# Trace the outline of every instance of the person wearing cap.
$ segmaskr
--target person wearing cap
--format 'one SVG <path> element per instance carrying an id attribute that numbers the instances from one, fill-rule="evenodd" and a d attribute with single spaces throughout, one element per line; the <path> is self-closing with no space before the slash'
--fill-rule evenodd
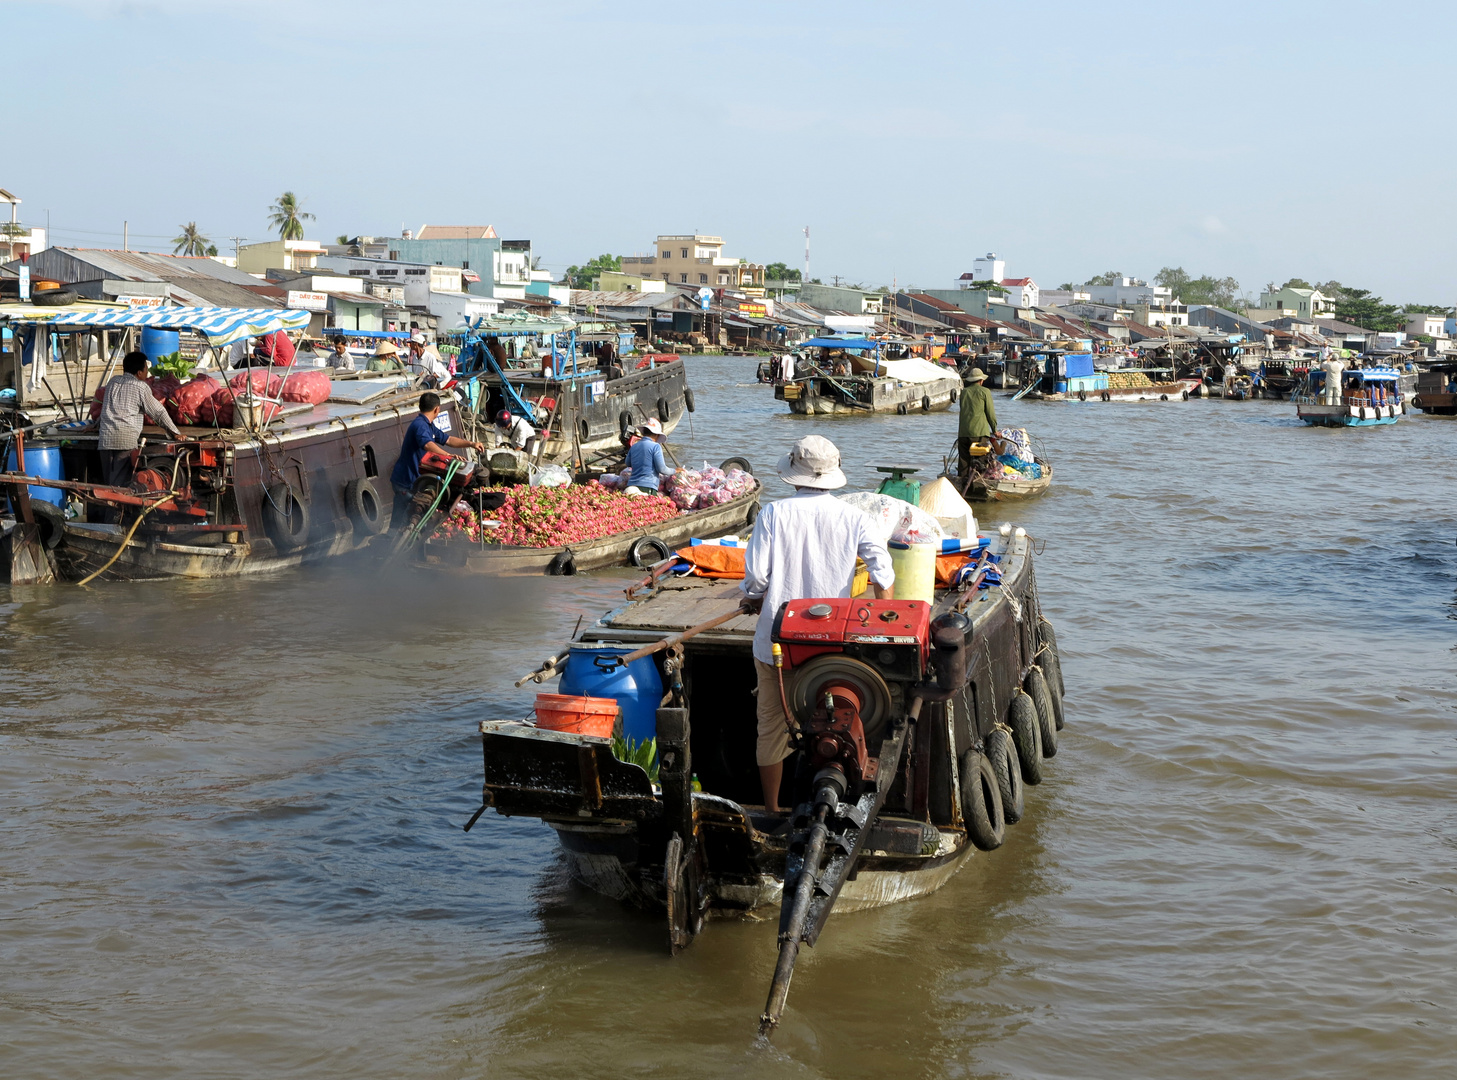
<path id="1" fill-rule="evenodd" d="M 530 453 L 538 434 L 524 418 L 513 415 L 510 411 L 503 409 L 496 414 L 494 421 L 499 440 L 512 447 Z"/>
<path id="2" fill-rule="evenodd" d="M 837 447 L 823 436 L 811 435 L 800 439 L 776 465 L 780 478 L 797 489 L 793 496 L 762 507 L 745 552 L 745 577 L 741 589 L 760 611 L 752 648 L 758 684 L 757 699 L 758 740 L 756 750 L 766 811 L 777 813 L 784 761 L 791 752 L 777 669 L 773 666 L 772 635 L 776 615 L 784 604 L 796 600 L 850 597 L 857 556 L 866 562 L 875 597 L 893 599 L 894 576 L 886 544 L 877 536 L 869 516 L 829 493 L 846 484 Z"/>
<path id="3" fill-rule="evenodd" d="M 349 351 L 345 337 L 341 334 L 334 337 L 332 343 L 333 351 L 327 358 L 327 366 L 332 370 L 352 372 L 356 370 L 354 359 Z"/>
<path id="4" fill-rule="evenodd" d="M 377 343 L 372 359 L 367 363 L 367 370 L 371 372 L 382 372 L 397 373 L 405 370 L 404 364 L 399 360 L 398 350 L 394 344 L 387 340 L 382 340 Z"/>
<path id="5" fill-rule="evenodd" d="M 998 424 L 992 394 L 984 385 L 987 376 L 979 367 L 975 367 L 966 376 L 965 385 L 961 393 L 959 406 L 960 414 L 957 445 L 960 475 L 965 476 L 971 472 L 971 458 L 970 449 L 974 442 L 990 439 Z"/>
<path id="6" fill-rule="evenodd" d="M 435 346 L 429 342 L 421 331 L 414 331 L 408 339 L 408 349 L 411 367 L 421 375 L 427 387 L 437 389 L 445 385 L 450 380 L 450 372 Z"/>
<path id="7" fill-rule="evenodd" d="M 649 418 L 638 429 L 641 437 L 629 447 L 626 457 L 627 464 L 631 470 L 628 484 L 624 490 L 628 495 L 653 495 L 659 492 L 660 478 L 673 475 L 675 470 L 667 466 L 662 447 L 665 436 L 660 422 L 655 418 Z"/>

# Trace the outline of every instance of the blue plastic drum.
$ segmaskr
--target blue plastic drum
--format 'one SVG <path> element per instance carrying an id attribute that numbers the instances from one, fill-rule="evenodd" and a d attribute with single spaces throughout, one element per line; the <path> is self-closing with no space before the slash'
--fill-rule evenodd
<path id="1" fill-rule="evenodd" d="M 141 351 L 145 353 L 150 361 L 154 361 L 159 357 L 178 352 L 180 347 L 179 331 L 161 329 L 153 327 L 143 327 L 141 334 Z"/>
<path id="2" fill-rule="evenodd" d="M 623 666 L 619 658 L 628 654 L 634 648 L 579 644 L 572 644 L 558 693 L 616 699 L 622 708 L 624 738 L 633 743 L 645 742 L 656 737 L 656 711 L 664 693 L 661 677 L 652 657 L 644 657 Z"/>
<path id="3" fill-rule="evenodd" d="M 25 450 L 26 475 L 58 480 L 65 480 L 60 448 L 52 446 L 27 446 Z M 36 486 L 29 486 L 30 499 L 44 501 L 59 506 L 64 506 L 65 493 L 62 489 Z M 18 457 L 12 445 L 7 459 L 7 471 L 18 471 Z"/>

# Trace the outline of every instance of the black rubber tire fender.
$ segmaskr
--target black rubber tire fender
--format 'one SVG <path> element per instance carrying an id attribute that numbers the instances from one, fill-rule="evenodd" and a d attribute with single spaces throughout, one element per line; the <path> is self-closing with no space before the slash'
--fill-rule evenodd
<path id="1" fill-rule="evenodd" d="M 667 397 L 660 397 L 657 401 L 656 409 L 659 420 L 665 424 L 670 421 L 671 413 L 670 405 Z"/>
<path id="2" fill-rule="evenodd" d="M 731 468 L 738 468 L 752 476 L 754 474 L 752 465 L 746 458 L 739 456 L 727 458 L 720 466 L 721 471 L 727 472 Z"/>
<path id="3" fill-rule="evenodd" d="M 685 407 L 688 412 L 692 413 L 696 411 L 695 397 L 692 388 L 684 388 L 684 397 Z"/>
<path id="4" fill-rule="evenodd" d="M 761 507 L 758 502 L 753 502 L 745 512 L 745 524 L 752 526 L 757 520 L 760 513 Z"/>
<path id="5" fill-rule="evenodd" d="M 1005 822 L 1016 825 L 1022 818 L 1025 811 L 1025 787 L 1017 757 L 1017 752 L 1008 732 L 999 727 L 994 729 L 986 741 L 986 753 L 996 775 Z"/>
<path id="6" fill-rule="evenodd" d="M 949 398 L 950 403 L 954 404 L 958 402 L 959 398 L 959 390 L 954 388 L 950 391 Z"/>
<path id="7" fill-rule="evenodd" d="M 574 576 L 576 572 L 574 553 L 569 549 L 565 549 L 554 556 L 547 568 L 546 573 L 550 576 Z"/>
<path id="8" fill-rule="evenodd" d="M 80 296 L 72 289 L 50 289 L 34 292 L 31 296 L 31 302 L 36 306 L 68 306 L 78 302 Z"/>
<path id="9" fill-rule="evenodd" d="M 1190 397 L 1190 394 L 1188 390 L 1182 390 L 1182 400 L 1188 401 Z"/>
<path id="10" fill-rule="evenodd" d="M 1044 646 L 1050 648 L 1056 660 L 1057 675 L 1059 692 L 1065 696 L 1065 683 L 1061 676 L 1060 651 L 1055 630 L 1050 621 L 1043 616 L 1039 616 L 1036 631 L 1036 635 L 1039 647 Z"/>
<path id="11" fill-rule="evenodd" d="M 666 542 L 655 536 L 648 535 L 638 538 L 631 546 L 629 552 L 629 561 L 634 568 L 647 568 L 672 556 L 673 552 Z M 658 552 L 658 557 L 654 558 L 650 557 L 649 552 Z"/>
<path id="12" fill-rule="evenodd" d="M 927 412 L 931 411 L 932 404 L 929 395 L 923 395 L 921 402 L 922 411 Z"/>
<path id="13" fill-rule="evenodd" d="M 588 420 L 585 418 L 579 419 L 579 429 L 578 433 L 581 443 L 586 444 L 590 439 L 590 428 Z"/>
<path id="14" fill-rule="evenodd" d="M 1017 753 L 1022 778 L 1026 784 L 1037 785 L 1042 781 L 1041 765 L 1042 753 L 1039 723 L 1035 706 L 1029 696 L 1020 690 L 1014 697 L 1009 708 L 1007 724 L 1011 731 L 1012 740 Z"/>
<path id="15" fill-rule="evenodd" d="M 623 410 L 618 416 L 619 427 L 621 435 L 625 438 L 630 435 L 633 425 L 633 420 L 631 412 L 627 410 Z"/>
<path id="16" fill-rule="evenodd" d="M 973 749 L 969 749 L 961 756 L 959 777 L 962 817 L 972 842 L 979 850 L 990 851 L 1001 846 L 1005 839 L 1006 822 L 996 774 L 986 756 Z"/>
<path id="17" fill-rule="evenodd" d="M 1111 402 L 1111 396 L 1108 391 L 1103 391 L 1101 394 L 1101 400 L 1104 402 Z"/>
<path id="18" fill-rule="evenodd" d="M 1159 400 L 1162 401 L 1168 401 L 1169 399 L 1168 394 L 1161 394 Z M 1186 394 L 1185 400 L 1187 400 L 1187 396 Z"/>
<path id="19" fill-rule="evenodd" d="M 365 477 L 351 480 L 345 485 L 344 498 L 347 511 L 356 531 L 365 536 L 374 536 L 382 534 L 388 526 L 389 521 L 378 491 L 371 478 Z"/>
<path id="20" fill-rule="evenodd" d="M 1033 665 L 1024 680 L 1024 689 L 1032 699 L 1038 718 L 1042 753 L 1044 758 L 1051 758 L 1055 756 L 1058 748 L 1056 719 L 1051 700 L 1051 695 L 1044 672 L 1040 667 Z"/>
<path id="21" fill-rule="evenodd" d="M 1045 646 L 1037 654 L 1034 663 L 1042 669 L 1054 720 L 1054 726 L 1057 732 L 1063 730 L 1065 726 L 1063 695 L 1060 688 L 1060 678 L 1057 659 L 1051 650 Z"/>
<path id="22" fill-rule="evenodd" d="M 41 542 L 47 550 L 55 550 L 61 543 L 64 538 L 65 513 L 62 508 L 48 501 L 32 497 L 31 502 L 32 514 L 39 528 Z"/>
<path id="23" fill-rule="evenodd" d="M 289 482 L 280 481 L 268 488 L 261 509 L 265 531 L 278 549 L 285 552 L 293 552 L 303 547 L 307 542 L 311 526 L 311 517 L 306 499 L 297 486 Z"/>
<path id="24" fill-rule="evenodd" d="M 1086 402 L 1087 398 L 1087 394 L 1085 390 L 1080 390 L 1077 392 L 1078 400 L 1081 402 Z"/>
<path id="25" fill-rule="evenodd" d="M 897 415 L 907 415 L 909 411 L 908 403 L 902 402 L 897 405 Z"/>

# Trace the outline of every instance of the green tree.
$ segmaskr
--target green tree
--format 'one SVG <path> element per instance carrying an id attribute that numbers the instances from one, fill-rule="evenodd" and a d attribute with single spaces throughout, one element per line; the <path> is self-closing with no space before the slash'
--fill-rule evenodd
<path id="1" fill-rule="evenodd" d="M 207 257 L 215 257 L 219 254 L 219 250 L 215 244 L 209 244 L 205 253 Z"/>
<path id="2" fill-rule="evenodd" d="M 1207 275 L 1188 280 L 1179 297 L 1187 304 L 1205 304 L 1223 308 L 1232 308 L 1239 305 L 1239 282 L 1231 276 L 1219 279 Z"/>
<path id="3" fill-rule="evenodd" d="M 301 202 L 292 191 L 285 191 L 269 208 L 270 217 L 269 221 L 270 227 L 278 230 L 280 238 L 286 240 L 302 239 L 304 235 L 303 221 L 315 219 L 315 215 L 302 211 Z"/>
<path id="4" fill-rule="evenodd" d="M 354 240 L 346 234 L 341 234 L 336 237 L 336 243 L 341 246 L 350 246 Z"/>
<path id="5" fill-rule="evenodd" d="M 1404 321 L 1398 313 L 1395 305 L 1385 304 L 1379 296 L 1375 296 L 1368 290 L 1341 286 L 1339 295 L 1335 299 L 1335 312 L 1337 319 L 1374 331 L 1393 331 L 1402 329 Z"/>
<path id="6" fill-rule="evenodd" d="M 1190 275 L 1181 267 L 1164 267 L 1155 275 L 1154 280 L 1157 285 L 1167 287 L 1171 290 L 1171 295 L 1177 299 L 1183 298 L 1184 293 L 1191 280 Z"/>
<path id="7" fill-rule="evenodd" d="M 1089 278 L 1085 285 L 1108 286 L 1120 283 L 1124 275 L 1119 271 L 1113 270 Z"/>
<path id="8" fill-rule="evenodd" d="M 1282 289 L 1289 288 L 1309 289 L 1316 288 L 1302 278 L 1295 277 L 1286 281 L 1281 287 Z"/>
<path id="9" fill-rule="evenodd" d="M 621 270 L 621 257 L 603 253 L 580 266 L 575 265 L 569 266 L 562 282 L 572 289 L 587 290 L 592 289 L 594 280 L 604 272 Z"/>
<path id="10" fill-rule="evenodd" d="M 765 276 L 766 280 L 790 281 L 797 282 L 801 280 L 801 270 L 790 268 L 784 262 L 776 262 L 765 266 Z"/>
<path id="11" fill-rule="evenodd" d="M 182 229 L 181 234 L 173 239 L 175 255 L 201 256 L 206 254 L 211 241 L 201 234 L 195 222 L 188 222 Z"/>

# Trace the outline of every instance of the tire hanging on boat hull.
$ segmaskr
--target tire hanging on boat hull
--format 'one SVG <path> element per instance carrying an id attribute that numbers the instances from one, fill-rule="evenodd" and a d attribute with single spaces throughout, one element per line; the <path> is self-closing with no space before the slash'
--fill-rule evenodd
<path id="1" fill-rule="evenodd" d="M 1042 669 L 1034 665 L 1029 671 L 1024 682 L 1024 688 L 1032 699 L 1038 719 L 1042 754 L 1044 758 L 1053 758 L 1057 752 L 1057 728 L 1051 701 L 1051 695 Z"/>
<path id="2" fill-rule="evenodd" d="M 1005 838 L 1005 819 L 996 773 L 987 757 L 974 749 L 968 749 L 960 760 L 960 791 L 962 816 L 973 843 L 981 850 L 990 851 L 1001 846 Z"/>
<path id="3" fill-rule="evenodd" d="M 1015 824 L 1022 819 L 1025 808 L 1025 785 L 1022 777 L 1016 749 L 1008 732 L 999 726 L 986 739 L 987 755 L 995 772 L 1005 820 L 1008 824 Z"/>
<path id="4" fill-rule="evenodd" d="M 1009 708 L 1008 725 L 1016 751 L 1022 777 L 1025 783 L 1032 785 L 1040 784 L 1042 777 L 1041 768 L 1042 752 L 1037 714 L 1031 698 L 1024 691 L 1018 691 Z"/>

